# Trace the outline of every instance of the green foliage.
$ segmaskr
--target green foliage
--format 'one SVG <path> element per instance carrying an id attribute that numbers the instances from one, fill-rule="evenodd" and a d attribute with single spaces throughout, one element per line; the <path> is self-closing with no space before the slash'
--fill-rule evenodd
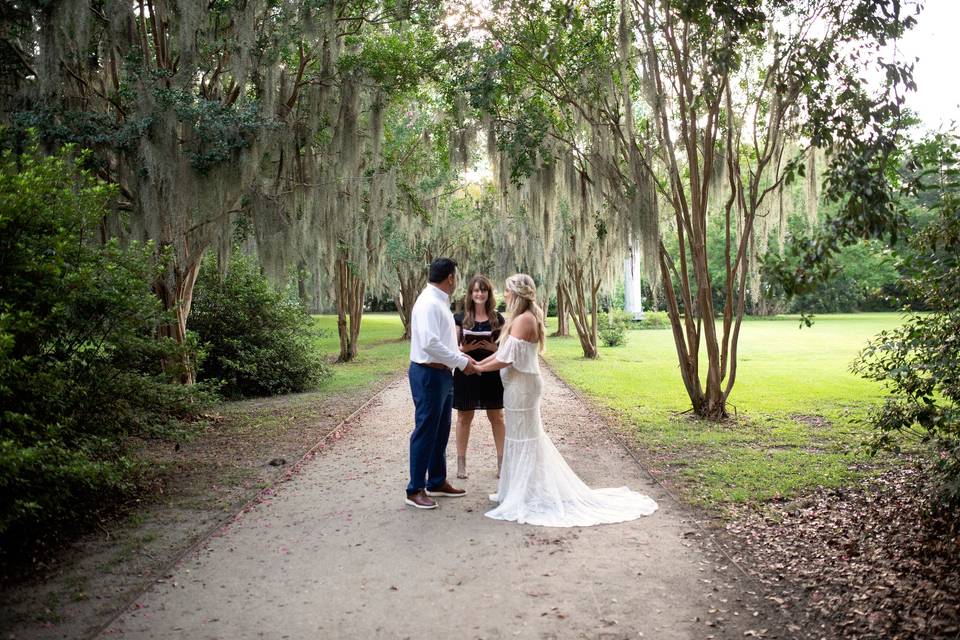
<path id="1" fill-rule="evenodd" d="M 836 271 L 825 281 L 793 299 L 791 307 L 794 312 L 813 313 L 843 313 L 868 310 L 893 310 L 897 305 L 892 295 L 900 275 L 896 265 L 896 259 L 890 248 L 877 240 L 869 240 L 841 248 L 836 258 Z"/>
<path id="2" fill-rule="evenodd" d="M 893 310 L 897 308 L 896 295 L 899 275 L 897 255 L 887 244 L 876 240 L 864 240 L 837 248 L 829 275 L 803 288 L 791 300 L 786 300 L 779 282 L 766 269 L 760 272 L 761 302 L 757 305 L 749 295 L 745 308 L 748 314 L 765 315 L 786 310 L 797 313 L 847 313 L 851 312 Z M 715 310 L 722 309 L 726 299 L 725 229 L 722 216 L 716 215 L 708 219 L 707 235 L 708 267 Z M 773 263 L 779 259 L 779 242 L 775 233 L 771 232 L 766 252 L 760 259 Z M 789 237 L 801 237 L 807 232 L 805 218 L 798 215 L 789 220 Z M 676 238 L 672 237 L 668 247 L 675 261 L 679 259 L 679 249 Z M 826 220 L 837 208 L 828 206 L 823 215 Z M 680 287 L 677 275 L 673 274 L 674 288 Z M 737 238 L 734 232 L 733 240 L 736 247 Z"/>
<path id="3" fill-rule="evenodd" d="M 433 31 L 420 29 L 372 32 L 362 38 L 362 48 L 355 54 L 346 52 L 339 61 L 340 70 L 345 71 L 361 69 L 386 92 L 397 95 L 416 90 L 419 84 L 432 73 L 436 65 L 435 55 L 437 49 L 436 36 Z"/>
<path id="4" fill-rule="evenodd" d="M 665 312 L 657 312 L 649 311 L 644 313 L 644 317 L 640 322 L 636 324 L 634 328 L 642 330 L 653 329 L 666 329 L 671 327 L 668 314 Z"/>
<path id="5" fill-rule="evenodd" d="M 56 156 L 41 157 L 34 148 L 19 156 L 7 151 L 0 158 L 0 407 L 0 496 L 0 535 L 14 548 L 24 540 L 55 532 L 63 525 L 80 524 L 130 490 L 132 465 L 123 455 L 123 438 L 129 434 L 145 434 L 199 411 L 212 397 L 205 387 L 188 388 L 169 383 L 161 371 L 160 360 L 176 358 L 179 348 L 172 341 L 158 339 L 154 330 L 165 317 L 149 286 L 159 270 L 152 245 L 99 243 L 100 224 L 114 191 L 77 166 L 68 148 Z"/>
<path id="6" fill-rule="evenodd" d="M 598 335 L 603 344 L 609 347 L 613 347 L 623 345 L 626 340 L 626 331 L 632 322 L 632 315 L 622 310 L 613 310 L 609 313 L 600 313 L 598 316 Z"/>
<path id="7" fill-rule="evenodd" d="M 576 128 L 576 118 L 567 103 L 572 95 L 585 102 L 603 100 L 608 76 L 598 70 L 611 71 L 611 62 L 617 43 L 611 35 L 617 32 L 619 5 L 611 0 L 598 0 L 586 5 L 573 5 L 561 2 L 540 3 L 522 2 L 511 4 L 509 18 L 497 26 L 497 39 L 484 44 L 478 52 L 479 62 L 470 65 L 471 75 L 464 79 L 472 105 L 494 116 L 499 148 L 511 157 L 510 178 L 513 183 L 520 185 L 541 162 L 550 158 L 550 132 L 571 135 Z M 614 69 L 615 82 L 631 82 L 618 76 Z"/>
<path id="8" fill-rule="evenodd" d="M 899 451 L 902 434 L 912 435 L 933 448 L 943 505 L 950 508 L 960 505 L 960 310 L 956 307 L 960 296 L 960 137 L 953 135 L 937 135 L 915 147 L 910 164 L 915 173 L 913 182 L 919 194 L 934 195 L 934 199 L 925 198 L 933 216 L 924 227 L 912 235 L 909 242 L 913 251 L 905 267 L 909 274 L 905 284 L 910 296 L 926 313 L 912 312 L 902 327 L 880 333 L 860 355 L 852 369 L 865 377 L 885 383 L 891 394 L 871 418 L 877 429 L 873 448 Z"/>
<path id="9" fill-rule="evenodd" d="M 226 105 L 216 100 L 208 100 L 184 90 L 156 89 L 154 93 L 159 108 L 173 111 L 181 123 L 193 133 L 192 139 L 182 147 L 187 151 L 191 166 L 203 175 L 217 164 L 235 159 L 237 152 L 249 146 L 258 132 L 270 126 L 260 113 L 260 105 L 252 101 L 234 105 Z"/>
<path id="10" fill-rule="evenodd" d="M 190 319 L 190 329 L 197 334 L 205 355 L 198 372 L 198 379 L 223 381 L 222 392 L 229 397 L 261 396 L 304 391 L 315 387 L 331 373 L 320 352 L 314 345 L 314 330 L 312 320 L 295 298 L 273 287 L 261 273 L 254 258 L 238 254 L 232 259 L 225 277 L 221 281 L 213 255 L 204 261 L 196 286 Z"/>

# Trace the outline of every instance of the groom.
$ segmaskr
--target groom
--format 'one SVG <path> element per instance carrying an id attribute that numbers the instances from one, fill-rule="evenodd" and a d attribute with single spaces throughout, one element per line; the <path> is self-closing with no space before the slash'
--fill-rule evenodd
<path id="1" fill-rule="evenodd" d="M 445 453 L 450 431 L 453 393 L 453 368 L 458 368 L 468 375 L 476 373 L 475 364 L 469 357 L 459 351 L 454 320 L 450 308 L 450 297 L 457 285 L 457 263 L 443 256 L 430 263 L 427 287 L 422 291 L 413 307 L 410 320 L 411 336 L 409 379 L 415 407 L 415 427 L 410 439 L 410 481 L 407 487 L 406 504 L 421 509 L 437 508 L 436 496 L 460 497 L 466 494 L 464 490 L 455 488 L 447 482 Z"/>

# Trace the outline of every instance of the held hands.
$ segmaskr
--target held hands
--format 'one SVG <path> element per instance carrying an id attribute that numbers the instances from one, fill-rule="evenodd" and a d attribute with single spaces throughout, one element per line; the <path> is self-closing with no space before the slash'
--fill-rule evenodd
<path id="1" fill-rule="evenodd" d="M 499 347 L 498 343 L 488 340 L 478 343 L 479 348 L 492 352 L 496 352 Z"/>
<path id="2" fill-rule="evenodd" d="M 480 373 L 476 361 L 468 356 L 468 361 L 467 365 L 463 368 L 463 373 L 467 375 L 475 375 Z"/>
<path id="3" fill-rule="evenodd" d="M 498 343 L 488 340 L 482 340 L 484 341 L 464 342 L 459 345 L 459 350 L 464 353 L 467 353 L 479 350 L 483 350 L 492 352 L 496 352 L 499 347 Z"/>

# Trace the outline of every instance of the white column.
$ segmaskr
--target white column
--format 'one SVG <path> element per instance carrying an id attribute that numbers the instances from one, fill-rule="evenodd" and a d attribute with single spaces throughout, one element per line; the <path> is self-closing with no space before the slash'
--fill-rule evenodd
<path id="1" fill-rule="evenodd" d="M 625 310 L 633 315 L 635 320 L 642 320 L 644 316 L 642 304 L 641 283 L 642 265 L 639 248 L 635 246 L 631 246 L 629 256 L 625 259 L 624 266 Z"/>

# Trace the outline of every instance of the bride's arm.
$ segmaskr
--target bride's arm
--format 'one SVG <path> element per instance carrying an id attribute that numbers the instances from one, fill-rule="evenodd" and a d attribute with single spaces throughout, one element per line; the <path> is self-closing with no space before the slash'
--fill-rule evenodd
<path id="1" fill-rule="evenodd" d="M 506 367 L 510 366 L 510 363 L 503 362 L 496 359 L 494 354 L 489 357 L 479 364 L 476 368 L 480 373 L 497 371 Z"/>
<path id="2" fill-rule="evenodd" d="M 496 371 L 506 367 L 511 364 L 503 362 L 496 359 L 496 353 L 493 353 L 475 366 L 480 373 Z"/>
<path id="3" fill-rule="evenodd" d="M 496 353 L 494 353 L 489 356 L 476 364 L 481 365 L 493 361 L 495 358 Z"/>

